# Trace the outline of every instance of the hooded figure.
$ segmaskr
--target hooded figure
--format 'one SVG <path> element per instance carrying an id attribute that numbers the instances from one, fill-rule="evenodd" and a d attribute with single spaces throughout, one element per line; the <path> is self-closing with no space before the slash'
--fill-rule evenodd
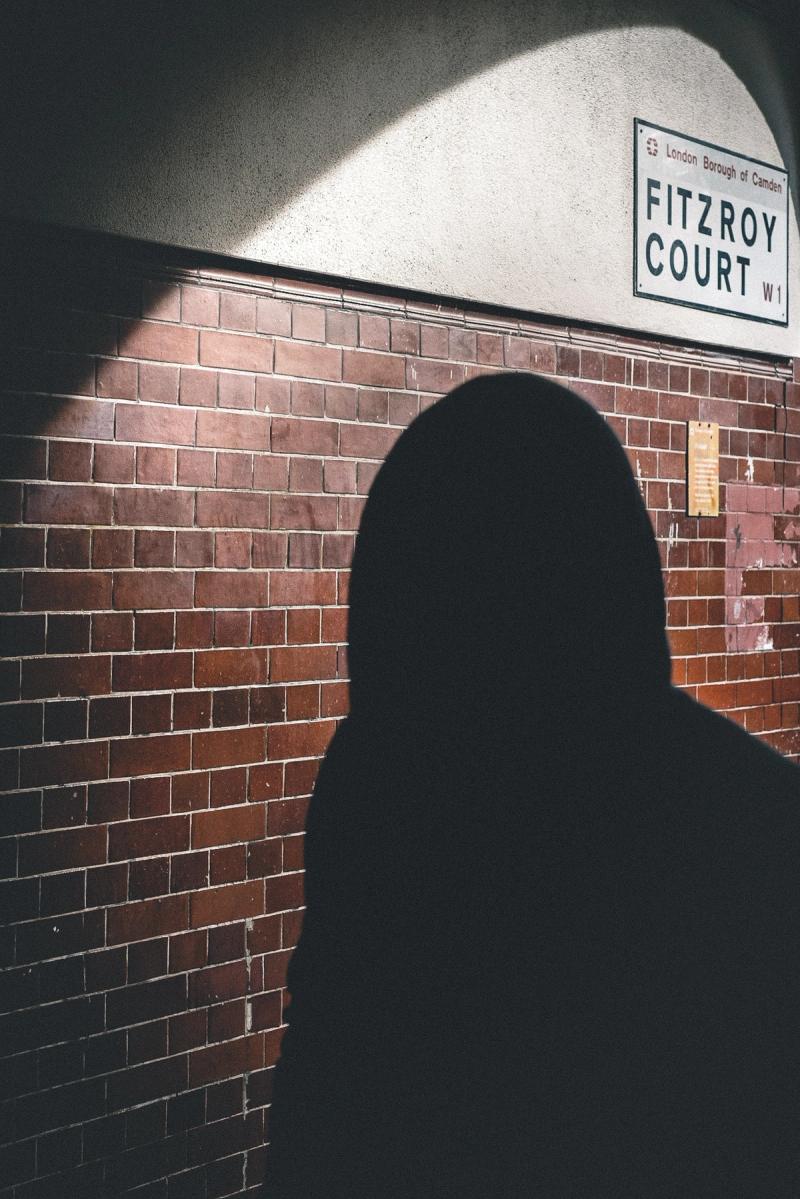
<path id="1" fill-rule="evenodd" d="M 800 1195 L 799 1027 L 800 772 L 732 724 L 671 688 L 660 562 L 650 523 L 623 450 L 604 421 L 572 392 L 533 376 L 507 375 L 472 381 L 430 408 L 401 436 L 375 480 L 364 513 L 353 562 L 349 633 L 351 714 L 338 731 L 320 771 L 307 826 L 307 913 L 288 979 L 292 999 L 271 1112 L 266 1194 L 271 1199 L 505 1199 L 699 1199 L 710 1196 L 786 1199 Z"/>

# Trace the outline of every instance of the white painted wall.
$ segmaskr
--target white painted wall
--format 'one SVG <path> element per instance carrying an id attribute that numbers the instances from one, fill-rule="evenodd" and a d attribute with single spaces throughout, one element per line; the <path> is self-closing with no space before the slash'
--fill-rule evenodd
<path id="1" fill-rule="evenodd" d="M 273 4 L 272 23 L 250 16 L 252 26 L 221 29 L 195 23 L 182 46 L 160 51 L 164 71 L 102 109 L 76 110 L 91 129 L 71 156 L 54 145 L 48 176 L 30 143 L 20 147 L 5 205 L 11 213 L 219 252 L 286 266 L 702 342 L 786 354 L 800 354 L 798 231 L 794 207 L 790 207 L 790 326 L 786 329 L 636 298 L 632 291 L 633 119 L 637 116 L 782 167 L 789 153 L 793 120 L 762 28 L 726 0 L 715 3 L 716 20 L 679 23 L 671 4 L 574 3 L 566 15 L 555 1 L 494 0 L 492 4 L 429 0 L 428 5 L 386 6 L 354 2 L 312 23 L 310 14 Z M 214 66 L 212 44 L 227 49 Z"/>

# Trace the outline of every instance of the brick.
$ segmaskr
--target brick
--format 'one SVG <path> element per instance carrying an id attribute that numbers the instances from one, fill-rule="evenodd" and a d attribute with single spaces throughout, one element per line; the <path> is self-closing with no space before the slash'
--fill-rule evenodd
<path id="1" fill-rule="evenodd" d="M 99 358 L 96 365 L 96 387 L 98 396 L 111 398 L 135 400 L 137 396 L 138 376 L 137 362 L 127 360 Z"/>
<path id="2" fill-rule="evenodd" d="M 0 564 L 3 568 L 44 565 L 45 530 L 33 528 L 2 528 L 0 532 Z M 50 530 L 49 539 L 52 543 L 52 549 L 48 546 L 48 563 L 56 566 L 89 565 L 86 561 L 77 562 L 71 560 L 75 556 L 73 547 L 79 544 L 73 539 L 77 536 L 81 538 L 81 547 L 85 546 L 85 537 L 89 535 L 83 531 L 63 530 Z M 73 537 L 68 541 L 63 539 L 64 532 Z"/>
<path id="3" fill-rule="evenodd" d="M 270 681 L 277 682 L 335 678 L 336 674 L 337 651 L 335 646 L 306 646 L 302 647 L 276 647 L 271 650 Z"/>
<path id="4" fill-rule="evenodd" d="M 268 651 L 260 649 L 243 649 L 241 650 L 220 650 L 197 653 L 195 657 L 195 687 L 213 687 L 263 683 L 267 682 Z"/>
<path id="5" fill-rule="evenodd" d="M 132 446 L 99 443 L 94 446 L 94 479 L 98 482 L 109 482 L 132 483 L 134 479 L 135 451 Z"/>
<path id="6" fill-rule="evenodd" d="M 217 372 L 209 370 L 184 367 L 180 369 L 179 398 L 179 403 L 184 406 L 201 407 L 212 407 L 217 403 L 218 381 Z"/>
<path id="7" fill-rule="evenodd" d="M 218 647 L 241 645 L 248 643 L 251 618 L 249 611 L 237 611 L 217 611 L 214 616 L 214 644 Z"/>
<path id="8" fill-rule="evenodd" d="M 32 835 L 21 838 L 19 845 L 19 875 L 42 874 L 65 869 L 100 864 L 106 861 L 106 830 L 101 825 Z"/>
<path id="9" fill-rule="evenodd" d="M 50 479 L 58 481 L 83 482 L 91 480 L 92 444 L 87 442 L 54 441 L 50 443 L 48 472 Z"/>
<path id="10" fill-rule="evenodd" d="M 325 340 L 326 321 L 324 309 L 308 304 L 292 304 L 292 337 L 300 339 L 321 342 Z"/>
<path id="11" fill-rule="evenodd" d="M 251 565 L 252 545 L 252 534 L 248 532 L 224 532 L 215 534 L 214 564 L 219 568 L 247 568 Z"/>
<path id="12" fill-rule="evenodd" d="M 391 448 L 400 432 L 396 429 L 364 425 L 350 425 L 346 424 L 341 426 L 340 439 L 340 453 L 345 457 L 383 459 Z"/>
<path id="13" fill-rule="evenodd" d="M 241 725 L 248 722 L 249 708 L 249 698 L 247 688 L 241 689 L 228 689 L 215 692 L 213 698 L 213 726 L 226 726 Z"/>
<path id="14" fill-rule="evenodd" d="M 197 524 L 202 527 L 221 528 L 268 528 L 270 520 L 270 499 L 266 494 L 255 492 L 240 491 L 199 492 L 197 496 L 196 511 Z"/>
<path id="15" fill-rule="evenodd" d="M 283 336 L 289 336 L 291 332 L 291 305 L 287 302 L 268 297 L 257 297 L 256 327 L 259 332 Z"/>
<path id="16" fill-rule="evenodd" d="M 270 602 L 276 606 L 282 605 L 291 606 L 329 605 L 336 603 L 336 574 L 330 571 L 309 572 L 303 571 L 272 571 L 270 577 Z"/>
<path id="17" fill-rule="evenodd" d="M 272 423 L 272 432 L 271 443 L 273 452 L 284 453 L 316 454 L 326 456 L 335 456 L 338 449 L 339 427 L 335 422 L 274 417 Z"/>
<path id="18" fill-rule="evenodd" d="M 239 882 L 246 878 L 246 852 L 244 844 L 240 844 L 214 849 L 209 853 L 210 873 L 210 884 L 217 885 Z"/>
<path id="19" fill-rule="evenodd" d="M 115 691 L 143 691 L 170 690 L 190 687 L 192 683 L 192 653 L 146 653 L 127 656 L 115 656 L 113 664 L 113 685 Z"/>
<path id="20" fill-rule="evenodd" d="M 285 689 L 280 687 L 259 687 L 251 689 L 250 698 L 250 718 L 252 723 L 264 724 L 284 719 L 285 710 Z"/>
<path id="21" fill-rule="evenodd" d="M 176 468 L 176 449 L 151 446 L 140 446 L 136 453 L 136 482 L 140 484 L 162 484 L 171 485 L 175 484 Z"/>
<path id="22" fill-rule="evenodd" d="M 191 926 L 195 928 L 213 924 L 219 924 L 234 920 L 239 920 L 263 914 L 264 910 L 264 883 L 258 880 L 213 888 L 193 893 L 190 898 L 191 902 Z"/>
<path id="23" fill-rule="evenodd" d="M 353 420 L 357 418 L 358 398 L 358 389 L 354 386 L 340 386 L 328 385 L 325 389 L 325 415 L 331 419 L 342 420 Z"/>
<path id="24" fill-rule="evenodd" d="M 113 439 L 114 413 L 114 404 L 94 399 L 90 400 L 75 398 L 65 399 L 27 395 L 21 398 L 6 396 L 0 410 L 0 432 L 18 436 L 28 432 L 38 435 L 46 428 L 48 437 L 73 437 L 104 440 Z"/>
<path id="25" fill-rule="evenodd" d="M 200 330 L 200 353 L 199 360 L 202 365 L 259 372 L 271 371 L 273 343 L 270 338 L 206 330 Z"/>
<path id="26" fill-rule="evenodd" d="M 225 807 L 209 811 L 195 813 L 192 818 L 192 848 L 198 849 L 213 846 L 257 840 L 265 835 L 265 810 L 263 805 L 253 804 L 246 804 L 243 806 Z"/>
<path id="27" fill-rule="evenodd" d="M 288 534 L 277 532 L 264 533 L 256 532 L 253 536 L 253 564 L 254 568 L 284 567 L 287 562 Z"/>
<path id="28" fill-rule="evenodd" d="M 138 321 L 121 319 L 119 332 L 120 352 L 126 356 L 167 362 L 191 364 L 198 361 L 198 332 L 190 328 L 147 321 Z"/>
<path id="29" fill-rule="evenodd" d="M 108 859 L 112 861 L 179 852 L 189 848 L 190 827 L 188 816 L 167 816 L 119 822 L 110 826 L 108 832 Z"/>
<path id="30" fill-rule="evenodd" d="M 181 289 L 181 319 L 184 323 L 214 327 L 219 324 L 220 298 L 220 293 L 210 288 L 199 286 L 183 285 Z"/>
<path id="31" fill-rule="evenodd" d="M 386 424 L 388 419 L 388 408 L 389 392 L 382 389 L 358 388 L 358 421 L 366 423 L 377 424 Z"/>
<path id="32" fill-rule="evenodd" d="M 355 493 L 356 487 L 356 467 L 354 462 L 335 461 L 325 461 L 323 484 L 324 491 L 339 494 Z"/>
<path id="33" fill-rule="evenodd" d="M 244 767 L 233 767 L 235 768 L 216 770 L 210 773 L 210 807 L 226 806 L 244 803 L 248 796 L 247 791 L 248 769 Z M 215 692 L 216 699 L 226 695 L 246 696 L 246 689 L 234 692 Z"/>
<path id="34" fill-rule="evenodd" d="M 303 530 L 331 530 L 336 528 L 338 506 L 335 497 L 321 497 L 280 496 L 276 495 L 272 497 L 270 515 L 271 527 L 278 529 Z"/>
<path id="35" fill-rule="evenodd" d="M 356 530 L 360 522 L 365 502 L 364 497 L 341 497 L 338 503 L 339 512 L 338 519 L 338 525 L 341 530 Z"/>
<path id="36" fill-rule="evenodd" d="M 296 416 L 319 417 L 324 416 L 325 398 L 325 389 L 322 384 L 300 381 L 294 381 L 291 385 L 290 394 L 291 398 L 290 403 L 291 412 Z"/>
<path id="37" fill-rule="evenodd" d="M 83 696 L 107 694 L 110 690 L 110 658 L 106 655 L 77 655 L 79 656 L 35 658 L 24 661 L 22 669 L 22 697 L 29 699 L 57 696 Z"/>
<path id="38" fill-rule="evenodd" d="M 253 485 L 257 490 L 272 491 L 285 491 L 288 486 L 288 459 L 284 457 L 260 455 L 254 456 Z"/>
<path id="39" fill-rule="evenodd" d="M 176 617 L 176 648 L 192 648 L 209 646 L 212 640 L 213 632 L 213 615 L 209 612 L 177 612 Z"/>
<path id="40" fill-rule="evenodd" d="M 287 626 L 286 641 L 292 644 L 306 644 L 320 642 L 320 610 L 316 608 L 291 610 L 287 614 Z"/>
<path id="41" fill-rule="evenodd" d="M 270 726 L 268 738 L 268 756 L 270 760 L 283 760 L 289 758 L 320 756 L 326 749 L 335 729 L 335 721 L 318 721 L 306 724 L 302 723 Z"/>
<path id="42" fill-rule="evenodd" d="M 116 439 L 120 441 L 172 445 L 193 445 L 195 438 L 195 413 L 189 409 L 173 408 L 163 405 L 135 404 L 118 404 L 116 410 Z"/>
<path id="43" fill-rule="evenodd" d="M 108 777 L 108 742 L 102 741 L 33 748 L 23 750 L 20 759 L 20 785 L 24 787 L 63 784 Z"/>
<path id="44" fill-rule="evenodd" d="M 18 655 L 35 654 L 44 652 L 45 640 L 45 616 L 24 615 L 20 616 L 5 614 L 0 619 L 0 657 L 8 657 L 13 653 Z"/>
<path id="45" fill-rule="evenodd" d="M 256 330 L 256 296 L 245 293 L 230 291 L 222 291 L 220 298 L 220 310 L 219 323 L 223 328 L 232 330 L 245 331 Z"/>
<path id="46" fill-rule="evenodd" d="M 370 349 L 385 350 L 390 349 L 390 327 L 388 318 L 368 313 L 360 313 L 359 318 L 359 344 Z"/>
<path id="47" fill-rule="evenodd" d="M 335 382 L 342 380 L 342 351 L 337 348 L 308 344 L 303 346 L 293 342 L 275 340 L 275 373 L 279 374 L 309 378 L 313 380 L 326 380 Z"/>
<path id="48" fill-rule="evenodd" d="M 133 557 L 134 535 L 131 529 L 94 529 L 92 537 L 92 566 L 97 569 L 133 567 L 134 563 Z"/>
<path id="49" fill-rule="evenodd" d="M 112 516 L 112 492 L 110 488 L 94 486 L 43 484 L 28 484 L 25 490 L 25 520 L 30 523 L 55 524 L 110 524 Z"/>
<path id="50" fill-rule="evenodd" d="M 135 650 L 174 649 L 174 630 L 175 618 L 173 613 L 169 611 L 138 612 L 135 617 L 135 633 L 134 646 Z"/>
<path id="51" fill-rule="evenodd" d="M 70 529 L 50 528 L 47 532 L 47 566 L 59 568 L 87 568 L 90 564 L 90 529 Z M 44 530 L 19 530 L 20 533 L 43 535 Z M 35 560 L 24 563 L 13 563 L 11 564 L 40 565 Z"/>
<path id="52" fill-rule="evenodd" d="M 257 606 L 265 606 L 268 601 L 268 577 L 265 572 L 253 571 L 240 572 L 236 571 L 202 571 L 197 576 L 195 603 L 199 607 L 210 607 L 247 608 Z"/>
<path id="53" fill-rule="evenodd" d="M 188 734 L 136 737 L 111 741 L 110 777 L 127 777 L 187 770 L 190 764 L 190 738 Z"/>
<path id="54" fill-rule="evenodd" d="M 304 720 L 312 720 L 319 717 L 319 683 L 314 683 L 313 685 L 288 687 L 286 693 L 286 720 L 290 722 Z"/>
<path id="55" fill-rule="evenodd" d="M 161 281 L 153 281 L 145 280 L 142 284 L 142 311 L 146 316 L 156 320 L 176 322 L 180 320 L 181 297 L 179 285 L 171 285 Z"/>
<path id="56" fill-rule="evenodd" d="M 213 486 L 215 482 L 215 464 L 213 451 L 187 450 L 177 450 L 177 484 L 184 486 Z"/>
<path id="57" fill-rule="evenodd" d="M 16 479 L 45 479 L 47 472 L 47 443 L 42 439 L 31 439 L 19 437 L 9 437 L 0 444 L 0 478 L 5 480 Z M 4 405 L 8 398 L 4 397 Z"/>
<path id="58" fill-rule="evenodd" d="M 27 713 L 16 742 L 9 742 L 13 745 L 34 745 L 42 741 L 77 741 L 86 736 L 86 722 L 88 722 L 89 706 L 85 700 L 73 700 L 66 703 L 44 704 L 44 736 L 41 735 L 41 727 L 37 735 L 34 720 L 34 712 Z M 33 710 L 38 705 L 31 705 Z"/>
<path id="59" fill-rule="evenodd" d="M 411 389 L 435 393 L 443 393 L 451 390 L 465 380 L 465 369 L 463 365 L 423 359 L 413 359 L 408 362 L 408 387 Z"/>
<path id="60" fill-rule="evenodd" d="M 277 837 L 263 840 L 263 831 L 259 839 L 248 845 L 247 854 L 247 876 L 252 879 L 261 878 L 280 873 L 282 868 L 283 854 L 282 848 L 283 844 L 282 839 Z"/>
<path id="61" fill-rule="evenodd" d="M 196 567 L 211 566 L 213 562 L 213 533 L 199 530 L 179 530 L 176 535 L 176 553 L 175 562 L 177 567 Z"/>
<path id="62" fill-rule="evenodd" d="M 220 408 L 241 409 L 253 409 L 255 405 L 255 376 L 238 373 L 225 373 L 220 375 L 218 387 L 218 401 Z"/>
<path id="63" fill-rule="evenodd" d="M 260 412 L 224 412 L 216 411 L 197 412 L 197 446 L 211 446 L 217 450 L 265 450 L 269 448 L 270 418 Z"/>
<path id="64" fill-rule="evenodd" d="M 265 892 L 264 911 L 269 914 L 296 908 L 302 907 L 304 902 L 303 873 L 283 875 L 266 879 L 264 884 Z"/>
<path id="65" fill-rule="evenodd" d="M 211 704 L 210 692 L 189 692 L 175 695 L 173 703 L 173 726 L 176 731 L 180 729 L 197 729 L 206 727 L 210 724 Z"/>
<path id="66" fill-rule="evenodd" d="M 151 362 L 141 364 L 139 368 L 139 397 L 143 402 L 174 405 L 178 403 L 179 391 L 180 367 Z"/>
<path id="67" fill-rule="evenodd" d="M 329 344 L 347 346 L 355 346 L 358 342 L 358 318 L 356 312 L 349 312 L 338 309 L 327 308 L 325 312 L 325 335 L 323 339 Z"/>
<path id="68" fill-rule="evenodd" d="M 405 385 L 405 360 L 400 357 L 361 350 L 344 349 L 343 353 L 342 372 L 342 381 L 380 387 L 401 388 Z"/>
<path id="69" fill-rule="evenodd" d="M 97 613 L 92 617 L 91 630 L 91 647 L 94 652 L 117 650 L 126 650 L 132 648 L 132 616 L 127 613 Z"/>
<path id="70" fill-rule="evenodd" d="M 226 729 L 193 734 L 192 769 L 202 769 L 263 761 L 265 757 L 265 733 L 263 728 L 250 727 L 230 730 Z"/>
<path id="71" fill-rule="evenodd" d="M 256 408 L 267 413 L 288 413 L 290 409 L 290 380 L 260 376 L 256 380 Z"/>
<path id="72" fill-rule="evenodd" d="M 136 531 L 135 542 L 134 564 L 138 567 L 169 567 L 174 566 L 175 552 L 175 533 L 170 530 L 159 531 L 147 529 Z"/>
<path id="73" fill-rule="evenodd" d="M 117 736 L 123 736 L 130 733 L 130 700 L 126 697 L 95 698 L 90 702 L 89 717 L 89 734 L 90 738 Z"/>
<path id="74" fill-rule="evenodd" d="M 191 572 L 169 571 L 121 571 L 114 575 L 114 607 L 118 609 L 162 609 L 191 608 L 193 604 L 194 578 Z"/>
<path id="75" fill-rule="evenodd" d="M 7 483 L 0 483 L 0 521 L 7 523 L 18 523 L 22 518 L 22 505 L 23 489 L 19 484 Z"/>

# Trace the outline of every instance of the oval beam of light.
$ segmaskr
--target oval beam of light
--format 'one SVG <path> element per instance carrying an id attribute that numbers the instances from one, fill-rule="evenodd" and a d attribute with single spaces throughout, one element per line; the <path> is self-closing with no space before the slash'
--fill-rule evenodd
<path id="1" fill-rule="evenodd" d="M 408 111 L 315 179 L 240 243 L 238 251 L 243 257 L 422 291 L 696 339 L 698 318 L 694 312 L 633 298 L 631 291 L 632 217 L 632 126 L 635 115 L 779 165 L 782 159 L 768 123 L 743 83 L 712 47 L 680 29 L 642 26 L 599 30 L 552 42 L 497 64 Z M 750 327 L 747 336 L 753 348 L 789 353 L 785 331 Z M 730 318 L 704 313 L 703 339 L 730 345 Z M 796 253 L 797 229 L 792 217 L 790 235 Z"/>

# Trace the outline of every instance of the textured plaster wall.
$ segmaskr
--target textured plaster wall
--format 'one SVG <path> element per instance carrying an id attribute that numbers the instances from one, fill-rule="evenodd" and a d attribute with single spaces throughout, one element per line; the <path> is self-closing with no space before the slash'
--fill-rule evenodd
<path id="1" fill-rule="evenodd" d="M 148 2 L 136 8 L 115 32 L 87 18 L 79 51 L 69 57 L 76 22 L 63 15 L 26 39 L 21 52 L 33 66 L 15 103 L 18 109 L 6 207 L 12 214 L 247 257 L 264 262 L 694 340 L 787 354 L 800 351 L 800 331 L 791 306 L 788 330 L 638 299 L 632 295 L 632 121 L 640 117 L 792 170 L 797 130 L 767 28 L 728 0 L 687 6 L 677 0 L 524 3 L 520 0 L 415 1 L 402 7 L 349 0 L 324 8 L 311 0 L 294 3 L 198 5 L 164 14 Z M 790 256 L 795 279 L 799 235 L 792 210 Z"/>

